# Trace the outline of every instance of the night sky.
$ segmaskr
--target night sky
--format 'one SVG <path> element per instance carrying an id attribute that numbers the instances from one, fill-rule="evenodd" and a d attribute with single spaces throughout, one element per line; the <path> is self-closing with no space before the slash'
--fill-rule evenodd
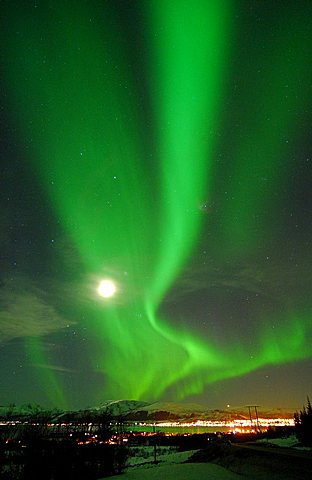
<path id="1" fill-rule="evenodd" d="M 108 399 L 167 400 L 200 402 L 212 408 L 256 404 L 265 407 L 300 407 L 312 393 L 312 150 L 312 1 L 232 0 L 67 0 L 57 1 L 2 0 L 0 17 L 1 71 L 0 307 L 0 404 L 35 402 L 47 407 L 84 408 Z M 101 279 L 111 280 L 116 286 L 116 295 L 104 299 L 97 291 Z"/>

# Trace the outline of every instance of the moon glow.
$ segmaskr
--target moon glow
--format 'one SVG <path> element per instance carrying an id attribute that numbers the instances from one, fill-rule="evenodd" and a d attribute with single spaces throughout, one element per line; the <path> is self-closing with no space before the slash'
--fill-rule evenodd
<path id="1" fill-rule="evenodd" d="M 109 298 L 113 296 L 116 292 L 116 286 L 114 282 L 110 280 L 106 279 L 107 280 L 103 280 L 100 282 L 97 290 L 99 295 L 105 298 Z"/>

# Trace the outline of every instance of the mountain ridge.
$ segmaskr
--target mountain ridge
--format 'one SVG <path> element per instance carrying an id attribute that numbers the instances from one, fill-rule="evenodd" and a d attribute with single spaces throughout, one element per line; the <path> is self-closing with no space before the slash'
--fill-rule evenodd
<path id="1" fill-rule="evenodd" d="M 149 420 L 174 420 L 178 421 L 215 420 L 249 419 L 249 411 L 247 406 L 235 407 L 227 407 L 224 409 L 210 409 L 204 405 L 193 403 L 159 402 L 148 402 L 132 400 L 116 400 L 103 402 L 96 410 L 101 411 L 113 417 L 121 417 L 125 420 L 136 420 L 140 421 Z M 264 418 L 293 418 L 294 413 L 292 409 L 279 408 L 269 409 L 264 409 L 258 406 L 258 416 Z M 252 418 L 255 418 L 255 410 L 251 409 Z"/>

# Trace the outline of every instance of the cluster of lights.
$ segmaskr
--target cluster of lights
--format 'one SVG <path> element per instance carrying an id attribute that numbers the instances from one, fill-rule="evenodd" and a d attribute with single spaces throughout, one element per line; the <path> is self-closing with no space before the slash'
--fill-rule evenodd
<path id="1" fill-rule="evenodd" d="M 191 428 L 198 427 L 221 428 L 227 428 L 233 430 L 241 429 L 243 432 L 246 429 L 252 429 L 255 425 L 267 428 L 274 426 L 295 426 L 294 418 L 258 418 L 258 421 L 255 420 L 251 421 L 248 419 L 243 419 L 227 421 L 199 420 L 195 422 L 170 422 L 148 423 L 139 423 L 138 426 L 144 426 L 166 428 Z"/>

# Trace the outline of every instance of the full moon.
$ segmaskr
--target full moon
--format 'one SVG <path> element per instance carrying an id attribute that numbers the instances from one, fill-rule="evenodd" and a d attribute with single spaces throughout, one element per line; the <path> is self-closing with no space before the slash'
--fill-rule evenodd
<path id="1" fill-rule="evenodd" d="M 97 290 L 100 296 L 107 298 L 112 297 L 116 292 L 116 287 L 115 283 L 110 280 L 102 280 L 99 285 Z"/>

